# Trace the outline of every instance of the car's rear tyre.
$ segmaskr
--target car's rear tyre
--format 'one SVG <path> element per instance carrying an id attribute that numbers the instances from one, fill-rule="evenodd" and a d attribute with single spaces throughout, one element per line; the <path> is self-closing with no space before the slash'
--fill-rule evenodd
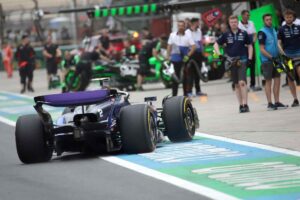
<path id="1" fill-rule="evenodd" d="M 163 118 L 166 130 L 166 134 L 170 140 L 170 141 L 175 142 L 189 141 L 192 140 L 193 136 L 194 136 L 196 127 L 195 122 L 195 117 L 194 110 L 190 101 L 188 98 L 181 96 L 175 96 L 177 97 L 172 97 L 165 100 L 163 106 Z"/>
<path id="2" fill-rule="evenodd" d="M 199 66 L 199 65 L 195 60 L 191 59 L 188 64 L 188 65 L 189 68 L 193 67 L 195 69 L 192 69 L 192 73 L 196 73 L 197 75 L 200 79 L 201 80 L 204 82 L 208 82 L 208 73 L 202 73 L 201 70 L 202 66 Z"/>
<path id="3" fill-rule="evenodd" d="M 32 115 L 27 115 L 19 117 L 16 124 L 15 136 L 16 142 L 17 151 L 19 158 L 22 162 L 26 164 L 31 163 L 46 162 L 50 160 L 52 156 L 53 150 L 50 146 L 49 142 L 47 139 L 43 124 L 41 120 L 38 115 L 34 114 Z"/>
<path id="4" fill-rule="evenodd" d="M 138 105 L 130 105 L 122 108 L 120 115 L 120 127 L 122 142 L 122 148 L 125 153 L 143 153 L 155 151 L 154 150 L 156 146 L 155 142 L 156 132 L 157 130 L 154 117 L 150 110 L 149 106 L 145 104 L 140 104 Z"/>

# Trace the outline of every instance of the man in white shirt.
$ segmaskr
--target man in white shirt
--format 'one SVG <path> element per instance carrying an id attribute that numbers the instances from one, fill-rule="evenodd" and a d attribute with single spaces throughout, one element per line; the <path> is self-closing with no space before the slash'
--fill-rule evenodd
<path id="1" fill-rule="evenodd" d="M 185 33 L 185 22 L 183 21 L 178 21 L 178 31 L 174 32 L 171 33 L 169 37 L 167 51 L 167 59 L 171 61 L 173 63 L 175 71 L 177 77 L 181 77 L 181 70 L 188 61 L 193 54 L 196 48 L 195 43 L 190 34 Z M 184 72 L 183 89 L 185 97 L 189 95 L 188 94 L 191 90 L 191 85 L 188 81 L 188 79 L 191 75 L 189 71 L 185 67 Z M 177 96 L 178 90 L 178 83 L 175 81 L 173 81 L 172 88 L 172 94 L 173 96 Z"/>
<path id="2" fill-rule="evenodd" d="M 257 39 L 257 35 L 254 23 L 253 22 L 249 20 L 250 16 L 250 12 L 248 10 L 244 10 L 241 12 L 242 18 L 242 19 L 239 23 L 238 27 L 242 30 L 247 32 L 248 34 L 254 49 L 254 45 Z M 246 67 L 250 68 L 250 79 L 251 77 L 250 84 L 250 88 L 253 90 L 255 90 L 255 86 L 256 82 L 255 77 L 255 59 L 248 63 L 251 65 Z M 255 56 L 255 51 L 254 54 Z"/>
<path id="3" fill-rule="evenodd" d="M 193 73 L 192 72 L 193 77 L 192 77 L 195 84 L 196 94 L 198 96 L 207 96 L 207 94 L 203 93 L 202 93 L 200 85 L 200 78 L 197 72 L 198 71 L 201 71 L 202 63 L 202 55 L 203 51 L 202 38 L 202 32 L 199 27 L 200 26 L 199 19 L 197 18 L 192 18 L 190 21 L 190 26 L 185 32 L 186 34 L 190 34 L 195 43 L 196 47 L 196 49 L 191 58 L 191 59 L 195 61 L 196 65 L 191 67 L 194 67 L 191 69 Z M 196 69 L 196 67 L 199 69 L 199 70 Z"/>

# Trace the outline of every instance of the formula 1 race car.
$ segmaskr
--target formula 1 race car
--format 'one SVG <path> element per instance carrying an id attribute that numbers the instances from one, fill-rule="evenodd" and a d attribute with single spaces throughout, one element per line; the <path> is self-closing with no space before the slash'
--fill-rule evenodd
<path id="1" fill-rule="evenodd" d="M 140 104 L 130 104 L 128 93 L 111 89 L 102 89 L 100 90 L 79 92 L 73 93 L 54 94 L 42 96 L 38 96 L 34 98 L 35 103 L 34 107 L 38 114 L 25 115 L 20 117 L 17 121 L 15 133 L 17 153 L 20 159 L 24 163 L 33 163 L 50 161 L 54 151 L 58 156 L 65 152 L 103 153 L 116 152 L 122 152 L 132 154 L 150 152 L 154 151 L 158 143 L 166 136 L 168 137 L 171 142 L 191 141 L 199 124 L 197 113 L 188 98 L 181 96 L 164 98 L 162 104 L 162 108 L 155 108 L 152 102 L 156 100 L 156 97 L 148 97 L 144 99 L 146 103 Z M 43 105 L 58 107 L 66 107 L 60 117 L 54 122 L 50 114 L 43 107 Z"/>
<path id="2" fill-rule="evenodd" d="M 62 86 L 63 92 L 78 91 L 84 91 L 87 87 L 92 79 L 99 78 L 103 78 L 110 77 L 110 86 L 121 90 L 125 89 L 128 91 L 135 90 L 136 81 L 138 72 L 139 65 L 138 60 L 131 60 L 125 59 L 121 62 L 117 62 L 113 61 L 111 62 L 97 61 L 92 67 L 91 75 L 88 74 L 86 70 L 84 70 L 76 76 L 76 68 L 70 68 L 66 74 Z M 172 83 L 172 79 L 170 75 L 165 72 L 166 67 L 163 62 L 157 61 L 153 62 L 149 64 L 153 67 L 147 75 L 144 82 L 153 82 L 162 81 L 166 88 L 170 88 Z"/>

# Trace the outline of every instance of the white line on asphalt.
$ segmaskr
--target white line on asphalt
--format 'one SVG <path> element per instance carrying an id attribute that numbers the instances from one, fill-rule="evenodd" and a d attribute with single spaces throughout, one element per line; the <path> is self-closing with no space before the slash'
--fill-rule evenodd
<path id="1" fill-rule="evenodd" d="M 151 177 L 171 184 L 176 186 L 201 195 L 204 196 L 214 199 L 219 200 L 237 200 L 238 198 L 231 196 L 226 194 L 207 187 L 201 186 L 185 180 L 169 175 L 156 171 L 140 165 L 127 161 L 124 160 L 114 156 L 110 156 L 108 157 L 102 157 L 101 159 L 118 165 L 132 170 Z"/>
<path id="2" fill-rule="evenodd" d="M 2 122 L 11 126 L 15 127 L 16 123 L 16 122 L 13 121 L 0 116 L 0 122 Z"/>
<path id="3" fill-rule="evenodd" d="M 202 195 L 206 196 L 213 199 L 218 199 L 222 200 L 227 199 L 237 199 L 237 198 L 209 188 L 192 183 L 176 177 L 159 172 L 151 169 L 119 158 L 114 156 L 109 156 L 111 157 L 106 157 L 100 158 L 107 161 L 118 165 L 149 176 L 168 183 L 172 184 L 176 186 L 196 193 Z M 260 144 L 249 142 L 232 139 L 227 138 L 219 136 L 216 136 L 198 132 L 196 132 L 196 135 L 208 138 L 231 143 L 247 146 L 258 148 L 275 152 L 296 156 L 300 157 L 300 152 L 279 148 Z"/>
<path id="4" fill-rule="evenodd" d="M 236 144 L 253 147 L 257 148 L 271 151 L 281 153 L 295 156 L 300 157 L 300 152 L 286 149 L 281 148 L 277 147 L 270 146 L 256 143 L 244 141 L 233 139 L 223 137 L 219 136 L 212 135 L 198 132 L 196 132 L 196 135 L 208 138 L 222 141 Z"/>
<path id="5" fill-rule="evenodd" d="M 237 198 L 228 195 L 209 188 L 192 183 L 173 176 L 168 175 L 148 168 L 129 162 L 121 159 L 114 156 L 110 156 L 108 157 L 100 157 L 100 159 L 102 159 L 111 163 L 124 167 L 151 177 L 171 184 L 176 186 L 196 193 L 211 198 L 218 200 L 237 200 Z M 14 121 L 6 119 L 0 116 L 0 122 L 2 122 L 11 126 L 15 127 L 17 125 Z"/>
<path id="6" fill-rule="evenodd" d="M 13 92 L 4 91 L 0 91 L 0 92 L 8 94 L 15 96 L 23 97 L 24 98 L 29 99 L 33 99 L 33 97 L 22 94 L 13 93 Z"/>

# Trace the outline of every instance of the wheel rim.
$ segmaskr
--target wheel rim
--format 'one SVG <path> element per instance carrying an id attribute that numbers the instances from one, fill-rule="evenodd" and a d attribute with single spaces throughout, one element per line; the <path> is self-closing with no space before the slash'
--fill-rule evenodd
<path id="1" fill-rule="evenodd" d="M 148 116 L 149 132 L 152 144 L 155 144 L 157 132 L 156 125 L 154 120 L 150 113 L 151 112 L 148 112 Z"/>
<path id="2" fill-rule="evenodd" d="M 188 130 L 188 134 L 191 136 L 193 136 L 193 134 L 195 126 L 193 114 L 191 109 L 188 105 L 185 113 L 184 121 L 187 129 Z"/>

